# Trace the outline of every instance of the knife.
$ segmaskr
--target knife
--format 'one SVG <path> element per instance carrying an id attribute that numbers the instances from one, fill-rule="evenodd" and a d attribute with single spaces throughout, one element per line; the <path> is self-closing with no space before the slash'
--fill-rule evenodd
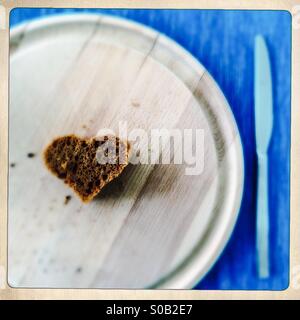
<path id="1" fill-rule="evenodd" d="M 255 127 L 256 149 L 258 160 L 258 174 L 257 197 L 256 226 L 256 238 L 257 260 L 257 265 L 258 273 L 260 278 L 267 278 L 269 275 L 269 216 L 268 193 L 268 149 L 273 127 L 273 110 L 272 87 L 272 83 L 270 61 L 268 51 L 265 40 L 261 35 L 257 35 L 255 39 L 255 88 Z"/>

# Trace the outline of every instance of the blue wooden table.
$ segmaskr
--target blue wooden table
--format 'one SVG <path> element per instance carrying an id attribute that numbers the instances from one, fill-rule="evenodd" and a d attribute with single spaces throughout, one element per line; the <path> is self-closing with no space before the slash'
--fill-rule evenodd
<path id="1" fill-rule="evenodd" d="M 10 19 L 12 27 L 21 22 L 47 15 L 80 12 L 106 13 L 131 19 L 152 27 L 169 36 L 193 54 L 208 70 L 220 86 L 228 100 L 238 125 L 243 144 L 245 163 L 245 188 L 239 216 L 233 235 L 220 258 L 203 280 L 197 285 L 195 289 L 253 289 L 282 290 L 288 286 L 289 270 L 289 214 L 290 130 L 291 38 L 291 15 L 286 11 L 245 11 L 195 10 L 99 10 L 85 9 L 81 10 L 63 9 L 13 9 Z M 256 269 L 255 230 L 256 182 L 257 166 L 254 135 L 253 72 L 254 36 L 259 33 L 265 36 L 271 57 L 274 97 L 274 130 L 269 151 L 270 163 L 269 181 L 270 185 L 270 253 L 271 273 L 270 278 L 263 280 L 258 279 Z"/>

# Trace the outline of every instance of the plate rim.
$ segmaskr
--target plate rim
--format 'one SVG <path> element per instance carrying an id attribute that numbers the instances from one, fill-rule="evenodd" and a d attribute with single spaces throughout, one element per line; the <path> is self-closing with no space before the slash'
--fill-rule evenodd
<path id="1" fill-rule="evenodd" d="M 184 55 L 189 61 L 193 65 L 207 75 L 222 99 L 227 113 L 227 117 L 236 134 L 235 139 L 235 144 L 236 160 L 239 165 L 239 173 L 237 176 L 238 180 L 235 192 L 236 197 L 231 209 L 231 213 L 227 218 L 227 224 L 222 237 L 222 241 L 219 242 L 215 250 L 206 261 L 202 268 L 197 267 L 197 262 L 199 262 L 201 255 L 201 249 L 195 252 L 191 252 L 183 262 L 178 265 L 170 272 L 148 288 L 167 289 L 179 288 L 186 289 L 192 288 L 196 284 L 207 274 L 214 265 L 224 250 L 230 239 L 238 218 L 240 210 L 244 189 L 244 162 L 243 147 L 238 127 L 234 116 L 230 106 L 223 92 L 217 83 L 200 61 L 178 43 L 161 32 L 141 23 L 125 18 L 117 16 L 100 13 L 62 13 L 38 17 L 32 20 L 25 21 L 10 28 L 9 41 L 9 45 L 13 41 L 18 42 L 18 38 L 22 39 L 22 33 L 26 30 L 26 32 L 39 31 L 37 30 L 48 26 L 78 22 L 96 23 L 100 17 L 105 17 L 104 22 L 116 22 L 120 26 L 127 29 L 134 27 L 135 31 L 141 32 L 141 36 L 146 36 L 145 31 L 149 34 L 162 36 L 165 43 L 169 44 L 172 49 L 177 51 Z M 173 74 L 178 77 L 174 72 L 160 61 L 156 59 L 154 60 L 166 67 Z M 196 244 L 192 251 L 196 250 Z M 26 29 L 30 25 L 30 30 Z M 185 86 L 187 85 L 180 79 Z"/>

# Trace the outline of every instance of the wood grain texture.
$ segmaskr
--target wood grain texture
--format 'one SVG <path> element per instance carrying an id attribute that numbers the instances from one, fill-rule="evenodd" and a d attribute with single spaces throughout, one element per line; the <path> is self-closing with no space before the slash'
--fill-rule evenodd
<path id="1" fill-rule="evenodd" d="M 158 33 L 117 19 L 96 16 L 85 20 L 54 23 L 49 27 L 26 25 L 14 43 L 11 58 L 9 144 L 9 161 L 16 164 L 9 171 L 9 281 L 11 285 L 26 287 L 95 287 L 136 288 L 153 286 L 181 265 L 183 270 L 191 266 L 191 276 L 202 274 L 225 244 L 236 216 L 241 191 L 242 171 L 240 141 L 226 101 L 204 68 L 176 45 Z M 82 136 L 95 136 L 102 127 L 116 130 L 120 121 L 127 121 L 128 129 L 141 128 L 149 132 L 153 128 L 203 129 L 205 133 L 204 172 L 199 176 L 185 176 L 185 165 L 130 165 L 116 182 L 109 185 L 91 204 L 83 205 L 74 195 L 68 205 L 64 205 L 64 197 L 72 192 L 45 170 L 41 156 L 44 147 L 56 136 L 73 133 Z M 200 265 L 185 263 L 195 249 L 198 253 Z M 168 287 L 184 287 L 190 285 L 191 280 L 182 280 Z M 29 151 L 37 155 L 33 158 L 25 157 Z"/>

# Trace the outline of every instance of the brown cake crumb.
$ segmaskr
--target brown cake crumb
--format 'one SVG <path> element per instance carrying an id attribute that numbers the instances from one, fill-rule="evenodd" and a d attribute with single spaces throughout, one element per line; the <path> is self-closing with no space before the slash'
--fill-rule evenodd
<path id="1" fill-rule="evenodd" d="M 35 155 L 35 154 L 31 152 L 27 154 L 28 159 L 29 158 L 33 158 Z"/>
<path id="2" fill-rule="evenodd" d="M 71 199 L 71 196 L 70 195 L 66 195 L 68 196 L 65 196 L 65 200 L 64 203 L 66 206 Z"/>
<path id="3" fill-rule="evenodd" d="M 131 102 L 132 106 L 135 107 L 140 107 L 140 103 L 138 101 L 134 100 L 132 101 Z"/>
<path id="4" fill-rule="evenodd" d="M 61 179 L 74 190 L 83 202 L 88 202 L 94 198 L 106 184 L 121 174 L 128 163 L 128 155 L 130 147 L 128 143 L 121 141 L 118 137 L 110 136 L 106 136 L 99 138 L 91 138 L 83 139 L 73 135 L 67 135 L 56 139 L 45 149 L 44 154 L 45 163 L 48 169 L 56 176 Z"/>

